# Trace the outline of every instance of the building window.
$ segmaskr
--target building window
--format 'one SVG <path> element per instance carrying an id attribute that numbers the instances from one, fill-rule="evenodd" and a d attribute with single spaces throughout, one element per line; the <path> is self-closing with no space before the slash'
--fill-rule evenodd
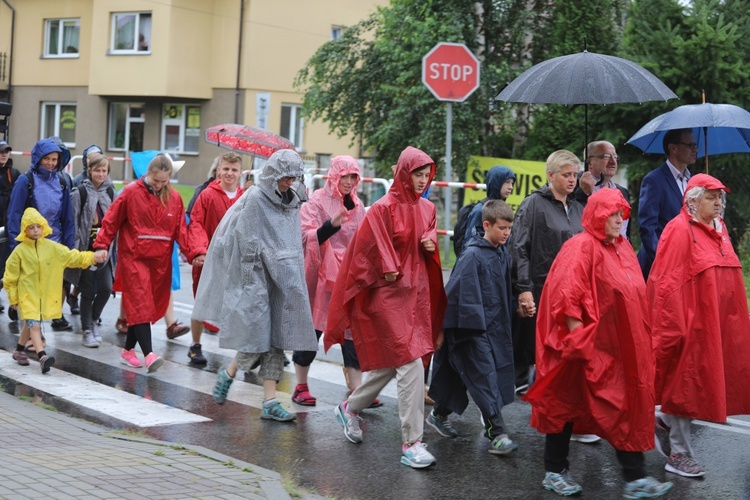
<path id="1" fill-rule="evenodd" d="M 151 13 L 134 13 L 116 13 L 112 14 L 112 19 L 110 53 L 121 54 L 151 53 L 151 30 L 152 24 Z"/>
<path id="2" fill-rule="evenodd" d="M 196 105 L 170 104 L 163 105 L 161 140 L 161 150 L 173 153 L 187 153 L 198 154 L 199 150 L 201 130 L 200 113 L 200 106 Z"/>
<path id="3" fill-rule="evenodd" d="M 76 103 L 54 103 L 46 102 L 42 103 L 41 120 L 41 129 L 40 134 L 41 138 L 46 138 L 56 136 L 60 138 L 68 148 L 75 147 L 76 117 Z"/>
<path id="4" fill-rule="evenodd" d="M 77 57 L 79 53 L 79 43 L 80 19 L 50 19 L 45 21 L 45 48 L 44 57 Z"/>
<path id="5" fill-rule="evenodd" d="M 335 25 L 331 27 L 331 40 L 335 41 L 340 39 L 343 33 L 343 28 L 344 27 Z"/>
<path id="6" fill-rule="evenodd" d="M 302 117 L 302 106 L 295 104 L 282 104 L 281 113 L 281 136 L 289 139 L 294 145 L 297 150 L 303 150 L 303 135 L 304 121 Z"/>
<path id="7" fill-rule="evenodd" d="M 108 136 L 108 149 L 116 151 L 143 151 L 143 132 L 145 120 L 145 104 L 141 103 L 110 103 L 110 110 Z"/>

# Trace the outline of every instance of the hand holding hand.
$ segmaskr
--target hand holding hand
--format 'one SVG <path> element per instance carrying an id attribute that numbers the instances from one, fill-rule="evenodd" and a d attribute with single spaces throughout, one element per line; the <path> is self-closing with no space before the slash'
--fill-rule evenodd
<path id="1" fill-rule="evenodd" d="M 425 238 L 421 240 L 421 242 L 427 252 L 435 252 L 436 248 L 435 242 L 431 239 L 429 238 Z"/>
<path id="2" fill-rule="evenodd" d="M 196 267 L 201 267 L 204 265 L 205 259 L 205 254 L 202 254 L 195 257 L 192 262 L 192 265 Z"/>
<path id="3" fill-rule="evenodd" d="M 535 305 L 532 292 L 528 291 L 523 292 L 519 295 L 518 302 L 519 303 L 518 312 L 519 316 L 524 317 L 533 317 L 536 313 L 536 305 Z"/>
<path id="4" fill-rule="evenodd" d="M 395 282 L 397 278 L 399 273 L 397 272 L 386 272 L 384 275 L 385 280 L 391 282 Z"/>
<path id="5" fill-rule="evenodd" d="M 106 262 L 107 260 L 108 255 L 108 251 L 104 249 L 100 249 L 95 252 L 94 255 L 95 262 L 98 264 L 102 264 Z"/>

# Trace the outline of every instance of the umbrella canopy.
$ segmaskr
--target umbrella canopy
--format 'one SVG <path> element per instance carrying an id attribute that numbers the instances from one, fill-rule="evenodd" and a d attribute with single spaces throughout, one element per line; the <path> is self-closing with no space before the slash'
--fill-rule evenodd
<path id="1" fill-rule="evenodd" d="M 585 51 L 555 58 L 540 63 L 528 69 L 514 80 L 497 95 L 495 99 L 507 102 L 573 104 L 609 104 L 630 102 L 639 103 L 651 101 L 664 101 L 677 97 L 669 88 L 650 72 L 634 62 L 617 57 Z M 588 144 L 587 121 L 587 107 L 585 113 L 585 139 Z"/>
<path id="2" fill-rule="evenodd" d="M 750 153 L 750 112 L 740 107 L 729 104 L 719 104 L 706 103 L 693 105 L 684 105 L 651 120 L 626 142 L 635 146 L 647 153 L 665 153 L 663 147 L 663 138 L 667 131 L 675 129 L 692 129 L 698 148 L 697 157 L 704 157 L 711 155 L 734 153 Z"/>
<path id="3" fill-rule="evenodd" d="M 508 102 L 574 104 L 609 104 L 631 102 L 638 103 L 671 99 L 677 97 L 669 88 L 650 72 L 634 62 L 617 57 L 584 51 L 579 53 L 562 56 L 539 63 L 524 72 L 499 93 L 496 99 Z"/>
<path id="4" fill-rule="evenodd" d="M 240 153 L 267 159 L 275 152 L 282 149 L 295 149 L 294 144 L 289 140 L 266 130 L 254 127 L 235 124 L 223 124 L 210 127 L 205 130 L 205 142 L 212 144 Z"/>

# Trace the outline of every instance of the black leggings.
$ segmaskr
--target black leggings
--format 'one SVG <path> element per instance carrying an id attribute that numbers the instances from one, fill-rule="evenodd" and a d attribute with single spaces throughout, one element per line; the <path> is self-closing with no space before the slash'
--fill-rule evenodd
<path id="1" fill-rule="evenodd" d="M 134 348 L 137 342 L 140 345 L 143 355 L 146 356 L 152 352 L 152 345 L 150 323 L 141 323 L 134 325 L 129 325 L 125 345 L 125 349 L 130 350 Z"/>
<path id="2" fill-rule="evenodd" d="M 572 434 L 573 427 L 573 423 L 569 422 L 564 427 L 562 432 L 555 434 L 546 434 L 544 458 L 545 471 L 556 473 L 560 473 L 564 470 L 569 468 L 568 458 L 570 438 Z M 644 465 L 644 456 L 642 452 L 637 452 L 616 450 L 616 456 L 623 470 L 623 477 L 626 482 L 634 481 L 642 478 L 646 476 Z"/>
<path id="3" fill-rule="evenodd" d="M 82 330 L 92 330 L 93 324 L 100 316 L 110 297 L 112 286 L 112 277 L 111 264 L 109 261 L 106 265 L 94 271 L 86 269 L 81 272 L 80 278 L 78 284 L 80 292 L 80 317 Z"/>

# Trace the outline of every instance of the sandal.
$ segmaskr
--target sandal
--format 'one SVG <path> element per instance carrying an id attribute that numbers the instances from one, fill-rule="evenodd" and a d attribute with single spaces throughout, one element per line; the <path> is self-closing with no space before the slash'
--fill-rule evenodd
<path id="1" fill-rule="evenodd" d="M 118 333 L 127 333 L 128 329 L 128 324 L 125 318 L 118 318 L 116 322 L 116 329 Z"/>
<path id="2" fill-rule="evenodd" d="M 299 405 L 306 406 L 315 406 L 317 401 L 315 397 L 310 394 L 307 384 L 298 384 L 295 388 L 292 398 L 293 402 Z"/>

